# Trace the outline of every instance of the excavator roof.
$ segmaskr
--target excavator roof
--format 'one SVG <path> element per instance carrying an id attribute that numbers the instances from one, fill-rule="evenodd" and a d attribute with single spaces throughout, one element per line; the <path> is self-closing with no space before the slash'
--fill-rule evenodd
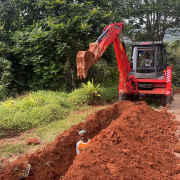
<path id="1" fill-rule="evenodd" d="M 134 42 L 133 41 L 132 46 L 139 45 L 149 45 L 160 44 L 164 44 L 164 42 L 162 41 L 148 41 L 144 42 Z"/>

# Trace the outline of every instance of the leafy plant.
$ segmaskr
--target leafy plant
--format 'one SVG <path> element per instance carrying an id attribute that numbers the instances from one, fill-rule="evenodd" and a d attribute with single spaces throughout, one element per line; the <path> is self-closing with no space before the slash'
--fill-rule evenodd
<path id="1" fill-rule="evenodd" d="M 93 80 L 92 78 L 92 82 L 88 81 L 87 84 L 81 83 L 83 87 L 84 88 L 88 91 L 89 95 L 89 103 L 95 103 L 96 99 L 96 98 L 101 96 L 102 95 L 98 94 L 99 89 L 97 88 L 101 85 L 99 83 L 95 88 L 94 82 L 93 84 Z"/>
<path id="2" fill-rule="evenodd" d="M 8 93 L 8 86 L 11 82 L 13 78 L 11 71 L 11 62 L 7 60 L 4 58 L 0 57 L 0 99 L 2 99 L 6 97 Z M 0 47 L 0 51 L 1 53 L 1 49 Z M 1 46 L 1 41 L 0 44 Z"/>

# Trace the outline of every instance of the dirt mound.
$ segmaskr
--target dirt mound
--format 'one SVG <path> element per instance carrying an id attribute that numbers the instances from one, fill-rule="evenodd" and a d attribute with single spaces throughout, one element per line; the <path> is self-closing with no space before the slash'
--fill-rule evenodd
<path id="1" fill-rule="evenodd" d="M 166 111 L 157 112 L 151 109 L 143 102 L 137 103 L 135 104 L 127 101 L 115 104 L 103 110 L 101 110 L 87 117 L 86 121 L 73 126 L 68 130 L 56 137 L 55 141 L 43 149 L 34 153 L 18 159 L 11 164 L 7 161 L 2 162 L 0 165 L 0 180 L 10 180 L 17 179 L 38 180 L 51 179 L 58 180 L 66 175 L 64 179 L 94 179 L 145 179 L 171 179 L 176 176 L 179 172 L 178 166 L 175 164 L 179 163 L 172 152 L 173 148 L 178 142 L 178 138 L 174 135 L 177 125 Z M 81 129 L 86 129 L 92 139 L 92 143 L 88 147 L 82 154 L 76 156 L 75 151 L 75 147 L 76 143 L 79 139 L 78 132 Z"/>
<path id="2" fill-rule="evenodd" d="M 132 104 L 132 106 L 107 128 L 101 131 L 100 134 L 93 138 L 91 143 L 83 153 L 77 156 L 73 164 L 69 169 L 64 179 L 65 180 L 69 180 L 73 179 L 80 180 L 92 180 L 97 179 L 101 180 L 108 179 L 116 180 L 135 179 L 139 180 L 152 179 L 160 180 L 164 179 L 169 180 L 174 178 L 175 179 L 180 170 L 177 165 L 178 161 L 171 150 L 178 141 L 177 137 L 173 136 L 175 128 L 177 128 L 175 124 L 170 118 L 169 114 L 165 110 L 159 113 L 151 109 L 143 103 L 137 103 L 136 105 Z"/>

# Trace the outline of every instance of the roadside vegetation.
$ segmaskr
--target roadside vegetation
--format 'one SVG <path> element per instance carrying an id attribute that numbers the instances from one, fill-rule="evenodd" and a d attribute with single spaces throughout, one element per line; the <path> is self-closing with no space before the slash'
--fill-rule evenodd
<path id="1" fill-rule="evenodd" d="M 44 126 L 54 121 L 58 121 L 64 119 L 71 112 L 76 110 L 82 110 L 86 106 L 90 104 L 101 104 L 104 102 L 110 101 L 113 97 L 117 97 L 118 93 L 118 85 L 114 83 L 110 83 L 107 88 L 107 84 L 102 85 L 102 87 L 98 89 L 103 96 L 94 96 L 92 93 L 92 88 L 90 93 L 86 88 L 82 87 L 71 92 L 71 93 L 48 91 L 42 91 L 32 92 L 23 97 L 21 97 L 14 99 L 10 99 L 6 101 L 0 103 L 0 137 L 4 137 L 12 133 L 20 132 L 40 126 Z M 98 99 L 95 98 L 98 97 Z"/>

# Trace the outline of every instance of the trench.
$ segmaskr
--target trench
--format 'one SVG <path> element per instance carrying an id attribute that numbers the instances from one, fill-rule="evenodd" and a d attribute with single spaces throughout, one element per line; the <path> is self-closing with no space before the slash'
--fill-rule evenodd
<path id="1" fill-rule="evenodd" d="M 132 104 L 132 102 L 125 102 L 117 103 L 106 108 L 102 110 L 96 112 L 87 117 L 85 121 L 73 126 L 69 129 L 60 134 L 55 138 L 54 142 L 49 144 L 43 149 L 39 150 L 32 154 L 29 154 L 14 161 L 11 165 L 7 165 L 4 169 L 4 173 L 2 175 L 0 171 L 0 179 L 12 179 L 10 180 L 21 178 L 19 179 L 36 180 L 44 180 L 44 178 L 49 179 L 58 180 L 63 177 L 69 168 L 73 163 L 76 156 L 75 148 L 77 140 L 79 142 L 79 137 L 78 133 L 80 129 L 85 129 L 88 133 L 88 137 L 92 139 L 95 136 L 103 129 L 106 129 L 110 125 L 112 121 L 116 120 L 123 112 L 128 110 L 128 109 Z M 27 173 L 27 164 L 31 167 L 27 177 L 22 175 Z"/>
<path id="2" fill-rule="evenodd" d="M 101 179 L 146 179 L 161 179 L 165 180 L 169 179 L 173 179 L 180 176 L 180 169 L 177 165 L 179 161 L 174 155 L 173 149 L 179 141 L 174 131 L 178 129 L 179 123 L 174 121 L 172 116 L 165 110 L 159 112 L 152 109 L 144 102 L 139 102 L 135 103 L 127 101 L 114 104 L 87 117 L 85 121 L 75 125 L 57 136 L 53 143 L 48 144 L 46 147 L 31 154 L 29 154 L 14 161 L 11 165 L 7 163 L 4 168 L 0 167 L 0 180 L 8 180 L 6 179 L 17 180 L 21 179 L 30 180 L 58 180 L 63 179 L 72 180 L 76 179 L 79 180 L 86 179 L 93 180 L 98 178 Z M 79 139 L 78 133 L 80 129 L 85 129 L 92 140 L 87 149 L 80 155 L 76 155 L 75 149 L 76 143 Z"/>

